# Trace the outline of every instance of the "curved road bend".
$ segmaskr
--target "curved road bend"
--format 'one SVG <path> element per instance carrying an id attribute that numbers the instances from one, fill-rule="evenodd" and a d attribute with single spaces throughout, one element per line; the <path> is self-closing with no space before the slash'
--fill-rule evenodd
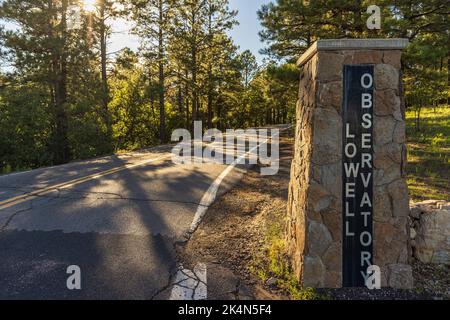
<path id="1" fill-rule="evenodd" d="M 215 180 L 228 166 L 217 164 L 191 165 L 176 165 L 172 163 L 169 145 L 145 151 L 107 157 L 15 174 L 0 176 L 0 299 L 150 299 L 167 286 L 177 266 L 174 243 L 189 230 L 204 194 Z M 81 268 L 82 290 L 69 291 L 66 286 L 66 268 L 71 265 L 77 265 Z M 242 177 L 242 169 L 233 169 L 222 182 L 219 193 L 228 189 Z"/>

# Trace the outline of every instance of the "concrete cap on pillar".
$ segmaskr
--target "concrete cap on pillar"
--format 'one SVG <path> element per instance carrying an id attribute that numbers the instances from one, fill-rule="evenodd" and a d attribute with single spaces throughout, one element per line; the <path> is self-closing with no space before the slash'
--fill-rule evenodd
<path id="1" fill-rule="evenodd" d="M 297 62 L 297 65 L 300 67 L 304 65 L 307 61 L 319 51 L 348 50 L 401 50 L 407 47 L 409 43 L 409 39 L 397 38 L 392 39 L 334 39 L 318 40 L 301 56 Z"/>

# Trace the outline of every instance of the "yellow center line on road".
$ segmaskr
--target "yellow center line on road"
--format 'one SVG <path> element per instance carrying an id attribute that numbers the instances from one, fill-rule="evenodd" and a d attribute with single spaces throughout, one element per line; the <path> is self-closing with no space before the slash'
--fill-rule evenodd
<path id="1" fill-rule="evenodd" d="M 172 153 L 153 159 L 146 160 L 135 164 L 127 165 L 122 166 L 86 176 L 55 185 L 54 185 L 41 189 L 0 201 L 0 210 L 6 209 L 30 200 L 40 196 L 43 196 L 57 190 L 69 188 L 82 183 L 109 175 L 129 169 L 135 168 L 143 165 L 161 160 L 172 157 Z M 290 127 L 280 130 L 284 131 L 290 128 Z"/>
<path id="2" fill-rule="evenodd" d="M 30 200 L 34 198 L 48 194 L 56 190 L 69 188 L 82 183 L 92 180 L 96 179 L 112 174 L 126 170 L 142 166 L 146 164 L 154 162 L 168 158 L 172 156 L 171 154 L 152 159 L 147 160 L 134 164 L 121 166 L 119 167 L 107 170 L 79 178 L 62 183 L 54 185 L 38 190 L 1 201 L 0 202 L 0 210 L 2 210 Z"/>

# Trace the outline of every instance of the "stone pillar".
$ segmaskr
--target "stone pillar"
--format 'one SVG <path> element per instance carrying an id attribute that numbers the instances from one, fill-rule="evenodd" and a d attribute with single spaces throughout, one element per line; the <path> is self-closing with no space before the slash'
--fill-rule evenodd
<path id="1" fill-rule="evenodd" d="M 409 43 L 403 39 L 344 39 L 340 40 L 319 40 L 299 59 L 298 64 L 301 69 L 299 98 L 297 106 L 296 140 L 289 192 L 287 238 L 289 250 L 295 273 L 304 287 L 329 288 L 343 287 L 343 239 L 344 235 L 343 214 L 343 119 L 342 115 L 343 101 L 343 70 L 345 65 L 370 65 L 374 66 L 373 149 L 373 264 L 381 268 L 381 283 L 383 287 L 412 288 L 412 272 L 409 263 L 410 256 L 408 216 L 409 212 L 408 188 L 405 179 L 406 140 L 405 135 L 405 113 L 401 77 L 401 51 Z"/>

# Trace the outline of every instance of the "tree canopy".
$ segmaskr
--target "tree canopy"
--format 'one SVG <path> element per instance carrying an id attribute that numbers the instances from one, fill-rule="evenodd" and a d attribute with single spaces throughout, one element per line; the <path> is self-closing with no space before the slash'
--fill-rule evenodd
<path id="1" fill-rule="evenodd" d="M 0 169 L 5 172 L 46 166 L 126 150 L 132 150 L 167 142 L 172 130 L 178 128 L 192 129 L 193 121 L 202 120 L 207 128 L 224 128 L 262 125 L 287 120 L 292 113 L 284 102 L 288 93 L 283 88 L 283 80 L 267 68 L 258 66 L 255 56 L 249 51 L 241 52 L 227 32 L 238 23 L 236 19 L 237 12 L 229 8 L 228 0 L 99 0 L 86 2 L 82 0 L 2 0 L 0 7 Z M 108 46 L 114 19 L 123 19 L 133 22 L 134 28 L 130 31 L 139 37 L 141 46 L 137 52 L 126 48 L 117 53 L 110 52 Z"/>
<path id="2" fill-rule="evenodd" d="M 294 122 L 298 80 L 298 71 L 294 62 L 314 40 L 329 38 L 389 37 L 407 37 L 412 41 L 403 59 L 408 106 L 442 103 L 449 95 L 449 0 L 393 1 L 382 0 L 377 3 L 382 8 L 382 30 L 367 30 L 366 25 L 368 1 L 358 0 L 341 1 L 333 0 L 302 1 L 296 0 L 277 0 L 261 8 L 258 13 L 262 25 L 261 38 L 267 45 L 264 51 L 268 58 L 261 66 L 250 51 L 241 51 L 228 33 L 237 23 L 237 12 L 231 9 L 227 0 L 98 0 L 92 1 L 80 0 L 0 0 L 0 170 L 4 172 L 34 168 L 102 155 L 123 150 L 132 150 L 167 142 L 173 129 L 184 128 L 191 130 L 195 120 L 202 120 L 205 128 L 222 129 Z M 140 48 L 135 52 L 127 48 L 111 53 L 108 46 L 113 32 L 112 23 L 115 19 L 125 19 L 134 25 L 132 32 L 140 38 Z"/>

